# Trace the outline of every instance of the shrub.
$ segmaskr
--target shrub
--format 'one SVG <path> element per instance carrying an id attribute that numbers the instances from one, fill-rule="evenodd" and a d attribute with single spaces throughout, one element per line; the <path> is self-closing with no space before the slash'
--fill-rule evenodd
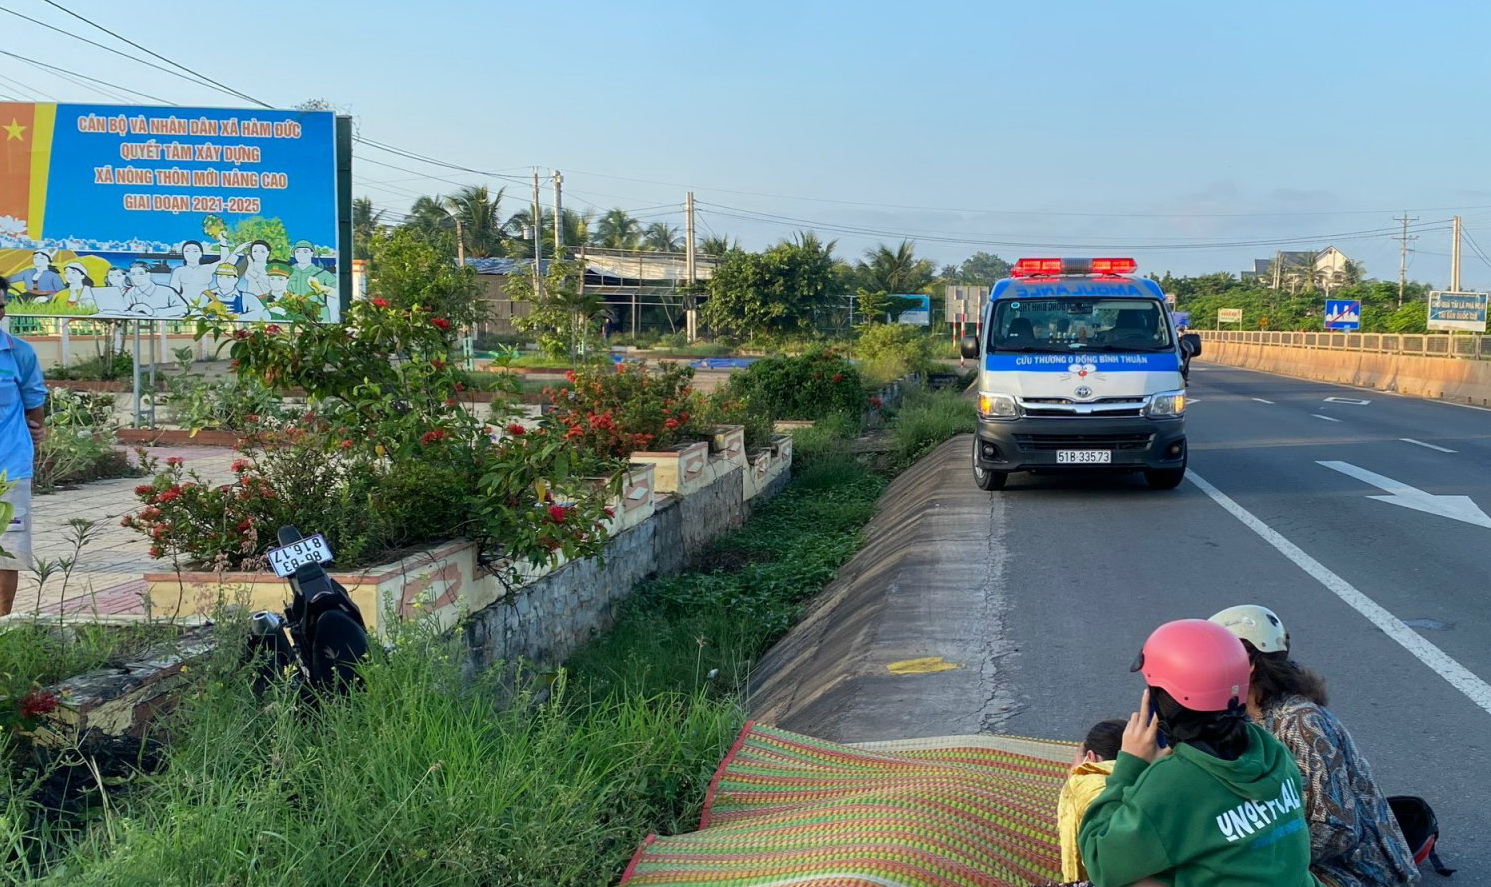
<path id="1" fill-rule="evenodd" d="M 101 355 L 88 358 L 69 367 L 55 366 L 46 370 L 44 374 L 46 378 L 56 380 L 101 381 L 112 381 L 132 378 L 133 361 L 129 353 L 117 352 L 110 355 Z"/>
<path id="2" fill-rule="evenodd" d="M 665 362 L 652 369 L 643 362 L 622 364 L 588 367 L 570 373 L 567 378 L 574 384 L 568 391 L 545 389 L 554 406 L 552 418 L 560 426 L 566 440 L 591 453 L 604 458 L 624 458 L 633 451 L 665 448 L 700 435 L 699 416 L 703 407 L 702 399 L 690 388 L 694 370 L 687 365 Z"/>
<path id="3" fill-rule="evenodd" d="M 754 362 L 742 372 L 733 374 L 725 389 L 754 409 L 766 410 L 774 419 L 817 420 L 836 412 L 857 412 L 863 407 L 864 391 L 859 372 L 836 348 L 820 348 L 796 357 L 767 358 Z"/>
<path id="4" fill-rule="evenodd" d="M 774 432 L 772 417 L 766 409 L 758 405 L 752 405 L 737 397 L 727 388 L 721 387 L 704 398 L 703 409 L 699 417 L 699 425 L 705 428 L 721 425 L 742 425 L 745 430 L 745 445 L 747 449 L 757 449 L 769 445 Z"/>
<path id="5" fill-rule="evenodd" d="M 892 429 L 894 443 L 893 454 L 898 466 L 909 465 L 928 451 L 957 434 L 972 433 L 977 429 L 972 402 L 956 391 L 927 392 L 914 390 L 908 393 L 897 413 Z"/>
<path id="6" fill-rule="evenodd" d="M 877 384 L 888 383 L 912 373 L 927 373 L 932 368 L 934 343 L 931 337 L 916 327 L 899 324 L 873 324 L 861 328 L 859 337 L 854 346 L 854 352 L 858 365 L 866 379 Z"/>
<path id="7" fill-rule="evenodd" d="M 187 374 L 168 378 L 164 401 L 170 406 L 174 422 L 182 428 L 192 430 L 217 429 L 241 433 L 249 431 L 260 420 L 279 420 L 287 414 L 278 393 L 256 378 L 241 378 L 211 379 L 201 374 Z"/>

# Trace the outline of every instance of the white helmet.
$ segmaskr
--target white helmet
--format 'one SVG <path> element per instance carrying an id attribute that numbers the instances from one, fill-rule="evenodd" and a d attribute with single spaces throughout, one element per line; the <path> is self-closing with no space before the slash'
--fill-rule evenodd
<path id="1" fill-rule="evenodd" d="M 1209 621 L 1224 626 L 1240 638 L 1248 642 L 1260 652 L 1267 653 L 1288 650 L 1288 635 L 1281 621 L 1274 612 L 1262 606 L 1249 604 L 1227 608 L 1210 617 Z"/>

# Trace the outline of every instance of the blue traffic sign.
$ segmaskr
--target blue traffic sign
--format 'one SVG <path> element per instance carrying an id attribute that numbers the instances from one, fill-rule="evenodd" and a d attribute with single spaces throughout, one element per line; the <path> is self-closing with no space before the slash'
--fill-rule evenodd
<path id="1" fill-rule="evenodd" d="M 1327 299 L 1325 305 L 1324 327 L 1328 330 L 1349 331 L 1356 331 L 1360 329 L 1361 315 L 1361 300 L 1335 300 Z"/>

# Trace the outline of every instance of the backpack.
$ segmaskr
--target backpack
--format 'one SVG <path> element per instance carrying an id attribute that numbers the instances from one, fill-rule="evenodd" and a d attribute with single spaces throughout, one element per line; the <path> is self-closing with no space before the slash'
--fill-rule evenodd
<path id="1" fill-rule="evenodd" d="M 1439 833 L 1437 818 L 1432 808 L 1423 798 L 1415 796 L 1390 796 L 1387 800 L 1412 853 L 1415 864 L 1422 863 L 1427 857 L 1436 873 L 1446 877 L 1457 870 L 1444 867 L 1438 855 L 1436 846 Z"/>

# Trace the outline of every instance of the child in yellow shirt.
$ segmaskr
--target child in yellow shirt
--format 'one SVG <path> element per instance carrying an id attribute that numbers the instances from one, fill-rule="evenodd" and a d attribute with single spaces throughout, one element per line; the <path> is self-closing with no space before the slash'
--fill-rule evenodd
<path id="1" fill-rule="evenodd" d="M 1078 846 L 1078 836 L 1083 816 L 1089 805 L 1104 789 L 1121 746 L 1123 733 L 1127 722 L 1121 719 L 1108 719 L 1093 725 L 1078 748 L 1068 779 L 1059 793 L 1057 816 L 1063 882 L 1078 881 L 1087 878 Z"/>

